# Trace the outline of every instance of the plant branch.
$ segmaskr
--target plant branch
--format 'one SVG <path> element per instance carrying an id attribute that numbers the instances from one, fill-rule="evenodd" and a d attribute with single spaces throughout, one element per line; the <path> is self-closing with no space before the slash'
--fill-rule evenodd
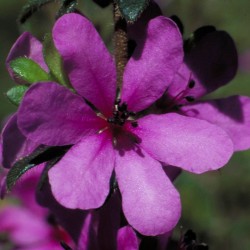
<path id="1" fill-rule="evenodd" d="M 122 16 L 118 6 L 115 2 L 114 5 L 114 23 L 115 29 L 114 40 L 114 44 L 115 60 L 116 64 L 117 82 L 117 98 L 119 98 L 119 93 L 121 89 L 123 81 L 123 75 L 126 64 L 128 60 L 128 44 L 127 29 L 127 25 L 126 21 Z"/>

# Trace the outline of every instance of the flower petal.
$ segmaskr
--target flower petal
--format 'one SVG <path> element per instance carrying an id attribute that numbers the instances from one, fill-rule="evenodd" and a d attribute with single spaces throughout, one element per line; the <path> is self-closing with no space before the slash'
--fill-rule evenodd
<path id="1" fill-rule="evenodd" d="M 238 65 L 237 51 L 233 40 L 225 31 L 214 31 L 206 35 L 187 53 L 185 55 L 184 63 L 176 75 L 172 84 L 168 90 L 168 93 L 172 96 L 176 96 L 187 87 L 190 78 L 195 81 L 195 86 L 189 90 L 188 95 L 197 98 L 209 93 L 226 84 L 231 80 L 232 80 L 236 73 Z"/>
<path id="2" fill-rule="evenodd" d="M 78 242 L 84 224 L 87 219 L 86 218 L 89 212 L 87 211 L 80 210 L 76 209 L 69 209 L 64 207 L 57 202 L 54 197 L 51 191 L 51 187 L 48 181 L 49 180 L 45 180 L 41 188 L 37 188 L 36 193 L 36 199 L 39 205 L 48 208 L 51 213 L 55 215 L 58 222 L 69 234 L 76 243 Z"/>
<path id="3" fill-rule="evenodd" d="M 139 249 L 139 245 L 137 237 L 135 233 L 131 227 L 130 226 L 127 226 L 120 228 L 118 232 L 117 239 L 117 250 L 137 250 Z"/>
<path id="4" fill-rule="evenodd" d="M 112 111 L 112 107 L 114 103 L 116 88 L 115 84 L 116 80 L 115 72 L 115 65 L 111 56 L 99 35 L 91 22 L 82 16 L 77 14 L 66 14 L 57 21 L 53 29 L 53 37 L 56 47 L 62 56 L 64 61 L 64 65 L 73 86 L 78 92 L 82 96 L 92 103 L 99 109 L 106 114 L 110 114 Z"/>
<path id="5" fill-rule="evenodd" d="M 215 170 L 223 166 L 228 162 L 233 152 L 233 144 L 227 133 L 219 127 L 205 121 L 180 115 L 173 113 L 162 115 L 149 115 L 138 120 L 138 127 L 132 129 L 133 133 L 137 135 L 141 139 L 140 146 L 144 149 L 154 158 L 166 164 L 175 166 L 194 173 L 202 173 L 211 170 Z"/>
<path id="6" fill-rule="evenodd" d="M 32 153 L 39 145 L 39 143 L 34 142 L 26 138 L 21 132 L 17 125 L 17 116 L 15 113 L 8 121 L 3 130 L 2 135 L 2 143 L 3 141 L 2 150 L 2 163 L 5 168 L 11 168 L 17 160 Z"/>
<path id="7" fill-rule="evenodd" d="M 28 209 L 11 205 L 3 207 L 0 211 L 0 233 L 7 233 L 13 243 L 20 245 L 27 245 L 36 243 L 42 241 L 50 236 L 51 231 L 49 226 L 44 219 L 38 216 Z"/>
<path id="8" fill-rule="evenodd" d="M 250 98 L 243 96 L 233 96 L 227 98 L 210 101 L 206 101 L 197 103 L 192 105 L 184 106 L 182 109 L 185 115 L 205 120 L 213 124 L 217 125 L 226 131 L 232 140 L 234 145 L 234 150 L 244 150 L 250 148 Z"/>
<path id="9" fill-rule="evenodd" d="M 19 83 L 23 83 L 23 82 L 20 78 L 16 77 L 10 66 L 10 62 L 15 59 L 19 57 L 26 57 L 31 59 L 38 63 L 45 71 L 48 71 L 48 68 L 43 59 L 42 46 L 41 42 L 34 37 L 28 32 L 24 32 L 17 40 L 12 47 L 7 57 L 6 61 L 6 65 L 10 75 L 13 79 L 14 80 Z"/>
<path id="10" fill-rule="evenodd" d="M 119 187 L 122 195 L 122 204 L 124 213 L 130 225 L 142 234 L 147 235 L 158 235 L 169 231 L 174 228 L 180 217 L 180 213 L 181 207 L 179 194 L 170 181 L 162 169 L 161 164 L 152 158 L 145 152 L 142 149 L 137 152 L 133 150 L 127 150 L 124 154 L 120 154 L 117 150 L 116 159 L 116 165 L 115 170 Z"/>
<path id="11" fill-rule="evenodd" d="M 104 133 L 91 136 L 85 137 L 78 143 L 71 148 L 66 154 L 49 172 L 49 181 L 51 185 L 52 192 L 58 202 L 68 208 L 73 208 L 88 209 L 100 207 L 104 202 L 109 192 L 109 184 L 112 171 L 114 167 L 114 154 L 111 139 L 108 134 Z"/>
<path id="12" fill-rule="evenodd" d="M 42 83 L 38 83 L 34 85 L 27 91 L 19 108 L 18 113 L 18 125 L 23 134 L 32 140 L 41 144 L 57 146 L 73 144 L 80 140 L 85 135 L 96 133 L 102 126 L 101 119 L 97 117 L 93 111 L 89 108 L 81 97 L 73 93 L 64 87 L 52 82 Z"/>
<path id="13" fill-rule="evenodd" d="M 176 24 L 171 20 L 161 16 L 162 17 L 157 17 L 149 21 L 146 37 L 141 38 L 146 40 L 143 42 L 139 42 L 132 56 L 126 66 L 124 74 L 124 82 L 122 90 L 122 100 L 128 103 L 129 110 L 138 111 L 146 108 L 155 101 L 162 96 L 164 92 L 170 84 L 183 59 L 182 38 Z"/>

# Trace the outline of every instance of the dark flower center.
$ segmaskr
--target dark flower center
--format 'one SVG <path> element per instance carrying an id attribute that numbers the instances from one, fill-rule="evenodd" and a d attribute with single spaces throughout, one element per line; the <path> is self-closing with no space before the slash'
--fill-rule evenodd
<path id="1" fill-rule="evenodd" d="M 108 118 L 107 117 L 107 122 L 114 125 L 122 126 L 124 125 L 126 121 L 130 121 L 133 127 L 137 127 L 138 125 L 134 118 L 136 115 L 136 113 L 131 111 L 128 111 L 126 102 L 121 103 L 121 101 L 119 98 L 115 103 L 113 114 L 113 116 Z"/>

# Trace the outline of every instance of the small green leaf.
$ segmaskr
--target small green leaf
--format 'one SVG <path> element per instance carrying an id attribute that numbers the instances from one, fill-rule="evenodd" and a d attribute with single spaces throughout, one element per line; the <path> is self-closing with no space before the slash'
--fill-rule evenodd
<path id="1" fill-rule="evenodd" d="M 19 106 L 20 103 L 24 95 L 28 88 L 27 86 L 23 85 L 20 85 L 16 86 L 7 91 L 7 93 L 6 94 L 11 103 L 12 103 L 17 106 Z"/>
<path id="2" fill-rule="evenodd" d="M 56 1 L 54 0 L 29 0 L 26 5 L 24 5 L 18 18 L 18 22 L 22 24 L 26 22 L 28 18 L 29 18 L 43 6 L 51 2 Z"/>
<path id="3" fill-rule="evenodd" d="M 63 156 L 70 147 L 70 146 L 55 147 L 51 147 L 45 146 L 41 145 L 43 146 L 40 146 L 36 149 L 29 155 L 24 157 L 16 162 L 13 166 L 9 171 L 7 177 L 6 184 L 7 182 L 7 189 L 10 191 L 21 176 L 29 170 L 34 167 L 42 163 L 50 161 L 54 159 L 58 160 L 58 156 L 59 157 Z"/>
<path id="4" fill-rule="evenodd" d="M 32 168 L 36 166 L 33 164 L 23 165 L 15 164 L 14 167 L 12 167 L 8 173 L 6 181 L 7 185 L 7 190 L 10 191 L 13 187 L 18 179 L 25 173 Z"/>
<path id="5" fill-rule="evenodd" d="M 150 1 L 151 0 L 116 0 L 116 1 L 123 16 L 126 20 L 128 22 L 134 22 L 139 18 L 142 13 L 147 7 Z"/>
<path id="6" fill-rule="evenodd" d="M 62 4 L 56 16 L 56 18 L 58 18 L 65 14 L 71 13 L 76 11 L 77 1 L 78 0 L 61 0 Z"/>
<path id="7" fill-rule="evenodd" d="M 69 82 L 64 72 L 63 67 L 63 62 L 61 57 L 54 45 L 53 40 L 51 34 L 46 34 L 43 44 L 43 52 L 45 61 L 47 65 L 50 70 L 50 73 L 52 77 L 53 78 L 59 83 L 65 86 L 70 86 Z"/>
<path id="8" fill-rule="evenodd" d="M 20 57 L 10 62 L 10 66 L 16 75 L 26 82 L 31 84 L 36 82 L 43 81 L 47 81 L 51 80 L 51 79 L 48 73 L 43 70 L 37 63 L 30 59 L 25 57 Z"/>
<path id="9" fill-rule="evenodd" d="M 30 155 L 23 158 L 16 162 L 12 168 L 9 171 L 7 175 L 6 184 L 7 182 L 7 189 L 10 191 L 15 184 L 18 179 L 25 173 L 29 170 L 37 165 L 36 162 L 32 162 L 34 159 L 43 153 L 48 149 L 48 147 L 42 146 L 40 147 L 39 147 L 32 153 Z"/>

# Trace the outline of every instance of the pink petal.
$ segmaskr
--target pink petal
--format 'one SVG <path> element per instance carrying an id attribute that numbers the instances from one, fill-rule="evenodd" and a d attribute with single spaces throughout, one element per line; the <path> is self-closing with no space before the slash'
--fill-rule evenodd
<path id="1" fill-rule="evenodd" d="M 75 14 L 67 14 L 60 18 L 56 23 L 53 29 L 53 38 L 56 46 L 63 58 L 66 72 L 67 72 L 72 84 L 79 94 L 95 105 L 100 110 L 107 114 L 111 113 L 114 102 L 116 90 L 115 82 L 116 78 L 115 73 L 115 65 L 112 58 L 99 35 L 91 22 L 81 15 Z"/>
<path id="2" fill-rule="evenodd" d="M 176 75 L 172 84 L 168 90 L 168 92 L 171 96 L 175 96 L 185 89 L 191 77 L 195 82 L 195 86 L 189 91 L 188 95 L 193 96 L 197 98 L 209 93 L 226 84 L 235 76 L 237 69 L 238 63 L 236 47 L 231 37 L 225 31 L 214 31 L 204 36 L 185 56 L 184 63 Z"/>
<path id="3" fill-rule="evenodd" d="M 17 116 L 15 113 L 8 121 L 4 128 L 2 132 L 2 139 L 3 143 L 2 148 L 2 154 L 3 160 L 2 158 L 2 163 L 5 168 L 11 168 L 17 160 L 32 153 L 39 145 L 39 143 L 37 143 L 26 138 L 21 132 L 17 125 Z"/>
<path id="4" fill-rule="evenodd" d="M 146 108 L 155 101 L 162 96 L 164 92 L 170 84 L 183 59 L 182 38 L 180 33 L 175 23 L 170 19 L 160 16 L 162 17 L 157 17 L 151 20 L 148 24 L 147 34 L 144 42 L 139 43 L 132 56 L 126 66 L 124 74 L 124 82 L 122 90 L 122 100 L 128 103 L 129 110 L 138 111 Z"/>
<path id="5" fill-rule="evenodd" d="M 49 237 L 51 232 L 49 226 L 46 222 L 42 216 L 42 218 L 37 216 L 27 209 L 26 208 L 11 206 L 13 205 L 9 205 L 4 207 L 0 210 L 0 232 L 2 233 L 7 232 L 11 240 L 16 244 L 25 245 L 37 243 L 42 241 Z"/>
<path id="6" fill-rule="evenodd" d="M 232 140 L 234 145 L 234 150 L 244 150 L 250 148 L 250 98 L 243 96 L 233 96 L 227 98 L 210 101 L 206 101 L 197 103 L 192 105 L 184 106 L 182 109 L 187 116 L 191 116 L 196 118 L 203 119 L 213 124 L 217 125 L 226 131 Z"/>
<path id="7" fill-rule="evenodd" d="M 94 249 L 92 250 L 99 249 L 98 246 L 98 245 L 96 233 L 94 230 L 95 222 L 93 217 L 94 214 L 95 213 L 90 211 L 87 215 L 82 226 L 81 235 L 80 233 L 79 239 L 77 242 L 77 249 L 80 250 L 85 250 Z"/>
<path id="8" fill-rule="evenodd" d="M 135 233 L 131 227 L 127 226 L 124 227 L 119 229 L 117 239 L 117 250 L 137 250 L 139 249 L 139 245 L 137 237 Z"/>
<path id="9" fill-rule="evenodd" d="M 44 208 L 39 205 L 38 204 L 35 198 L 36 187 L 37 187 L 43 170 L 45 166 L 45 164 L 41 164 L 26 172 L 17 182 L 13 188 L 11 194 L 12 197 L 16 197 L 17 199 L 21 200 L 22 204 L 23 207 L 27 207 L 32 213 L 37 215 L 37 217 L 47 217 L 48 213 L 48 210 Z"/>
<path id="10" fill-rule="evenodd" d="M 77 209 L 69 209 L 64 207 L 57 202 L 54 197 L 51 191 L 51 187 L 47 180 L 46 179 L 42 186 L 43 187 L 36 190 L 36 197 L 38 204 L 49 209 L 50 210 L 52 214 L 56 215 L 57 220 L 60 225 L 65 229 L 76 243 L 78 242 L 83 226 L 83 225 L 87 219 L 86 218 L 88 214 L 88 211 L 81 210 Z"/>
<path id="11" fill-rule="evenodd" d="M 89 108 L 81 97 L 73 93 L 67 89 L 55 83 L 50 82 L 44 83 L 38 83 L 34 85 L 27 91 L 19 108 L 18 113 L 18 125 L 24 135 L 30 139 L 41 144 L 56 146 L 73 144 L 80 140 L 83 136 L 95 133 L 102 127 L 101 121 L 90 108 Z"/>
<path id="12" fill-rule="evenodd" d="M 15 59 L 19 57 L 26 57 L 31 59 L 38 63 L 45 71 L 48 71 L 47 65 L 45 63 L 43 57 L 42 49 L 42 45 L 41 42 L 34 37 L 28 32 L 24 32 L 17 40 L 12 47 L 10 51 L 6 60 L 6 65 L 10 75 L 16 82 L 22 83 L 24 82 L 14 75 L 14 73 L 10 67 L 10 62 Z"/>
<path id="13" fill-rule="evenodd" d="M 49 172 L 49 179 L 51 186 L 52 192 L 58 202 L 68 208 L 73 208 L 88 209 L 100 207 L 104 202 L 109 192 L 109 183 L 112 171 L 114 167 L 114 154 L 111 139 L 108 134 L 104 133 L 91 136 L 85 137 L 78 143 L 71 148 L 66 154 Z"/>
<path id="14" fill-rule="evenodd" d="M 1 168 L 0 183 L 0 198 L 2 201 L 5 197 L 7 193 L 7 186 L 6 179 L 7 171 L 6 171 L 2 169 Z"/>
<path id="15" fill-rule="evenodd" d="M 115 170 L 119 187 L 121 192 L 123 210 L 128 223 L 140 233 L 146 235 L 158 235 L 169 231 L 174 228 L 180 217 L 180 213 L 181 207 L 179 194 L 163 171 L 160 163 L 151 158 L 147 153 L 140 149 L 135 150 L 131 148 L 126 150 L 125 154 L 120 154 L 118 150 L 116 157 L 116 165 Z"/>
<path id="16" fill-rule="evenodd" d="M 219 127 L 205 121 L 180 115 L 173 113 L 169 113 L 164 115 L 149 115 L 138 120 L 138 127 L 132 129 L 133 133 L 140 137 L 141 139 L 140 147 L 144 149 L 154 158 L 166 164 L 175 166 L 194 173 L 202 173 L 211 170 L 215 170 L 225 165 L 229 160 L 233 152 L 233 144 L 227 133 Z"/>

